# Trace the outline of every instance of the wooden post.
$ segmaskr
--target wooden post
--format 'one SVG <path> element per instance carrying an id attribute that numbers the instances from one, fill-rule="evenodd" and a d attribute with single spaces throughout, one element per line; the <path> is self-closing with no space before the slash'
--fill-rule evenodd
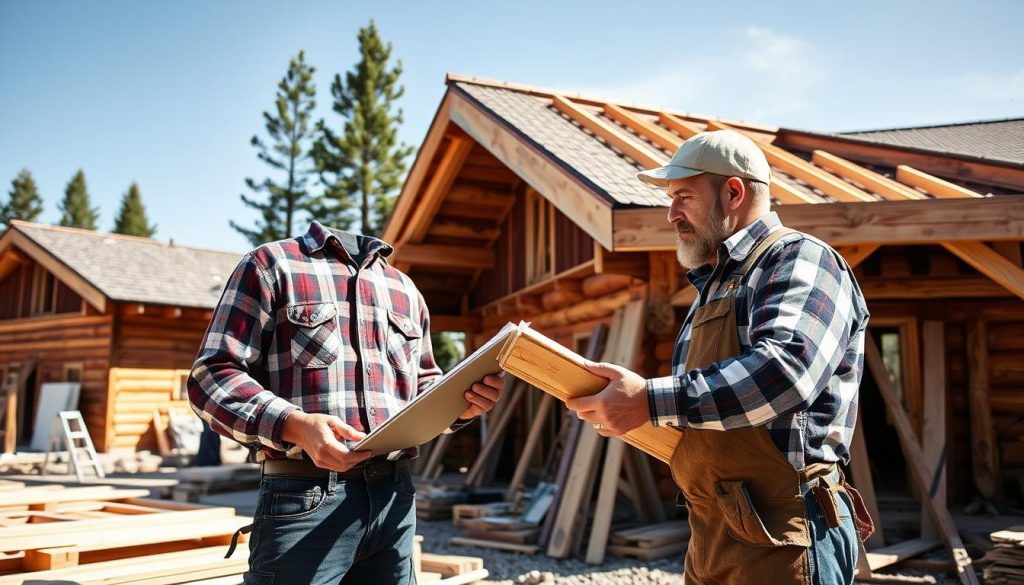
<path id="1" fill-rule="evenodd" d="M 869 458 L 864 437 L 862 413 L 858 412 L 858 418 L 854 432 L 851 450 L 850 469 L 853 475 L 854 485 L 861 495 L 869 512 L 875 524 L 875 531 L 865 544 L 871 548 L 877 548 L 885 545 L 881 517 L 877 504 Z"/>
<path id="2" fill-rule="evenodd" d="M 487 439 L 466 478 L 466 485 L 481 486 L 486 480 L 486 467 L 490 461 L 496 458 L 500 453 L 500 447 L 504 440 L 505 432 L 514 414 L 517 405 L 526 390 L 526 383 L 517 380 L 513 386 L 511 394 L 505 401 L 505 406 L 498 415 L 492 426 L 489 430 Z"/>
<path id="3" fill-rule="evenodd" d="M 506 501 L 511 501 L 522 484 L 537 448 L 540 444 L 540 439 L 548 421 L 548 414 L 555 399 L 549 394 L 544 392 L 525 444 L 514 473 L 505 494 Z"/>
<path id="4" fill-rule="evenodd" d="M 968 324 L 966 341 L 968 357 L 969 381 L 968 395 L 970 411 L 973 472 L 974 483 L 983 502 L 988 504 L 1002 500 L 1002 479 L 996 449 L 997 445 L 995 432 L 991 411 L 990 397 L 987 329 L 985 321 L 975 321 Z"/>
<path id="5" fill-rule="evenodd" d="M 897 432 L 904 455 L 912 467 L 912 477 L 919 489 L 932 517 L 950 552 L 961 583 L 965 585 L 980 585 L 970 557 L 965 548 L 953 520 L 945 506 L 941 506 L 930 497 L 929 488 L 929 475 L 925 465 L 923 452 L 918 444 L 910 421 L 893 388 L 877 345 L 869 334 L 865 337 L 865 362 L 873 377 L 886 405 L 889 414 Z"/>
<path id="6" fill-rule="evenodd" d="M 594 517 L 593 525 L 585 559 L 588 564 L 601 564 L 604 560 L 612 519 L 615 507 L 618 483 L 621 472 L 626 444 L 622 441 L 614 437 L 609 439 L 606 452 Z"/>
<path id="7" fill-rule="evenodd" d="M 923 326 L 923 417 L 921 443 L 925 459 L 925 468 L 929 473 L 929 493 L 937 504 L 946 506 L 946 457 L 947 443 L 946 420 L 946 376 L 944 323 L 940 321 L 924 321 Z M 926 505 L 922 503 L 921 537 L 933 539 L 938 537 L 938 533 L 926 509 Z"/>

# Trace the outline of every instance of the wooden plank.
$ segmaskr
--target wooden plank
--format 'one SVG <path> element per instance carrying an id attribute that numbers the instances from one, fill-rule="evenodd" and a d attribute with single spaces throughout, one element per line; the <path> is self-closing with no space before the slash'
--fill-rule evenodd
<path id="1" fill-rule="evenodd" d="M 699 131 L 693 128 L 675 115 L 661 111 L 659 114 L 659 120 L 663 125 L 676 132 L 685 140 L 699 133 Z"/>
<path id="2" fill-rule="evenodd" d="M 450 544 L 465 546 L 469 546 L 529 554 L 535 554 L 539 549 L 539 545 L 530 545 L 500 542 L 472 538 L 460 537 L 454 537 L 450 539 Z"/>
<path id="3" fill-rule="evenodd" d="M 873 571 L 897 564 L 902 561 L 922 554 L 940 547 L 942 543 L 938 540 L 921 538 L 910 540 L 873 550 L 867 553 L 868 563 Z"/>
<path id="4" fill-rule="evenodd" d="M 985 321 L 973 321 L 968 323 L 966 343 L 969 374 L 968 397 L 970 420 L 972 475 L 973 481 L 979 495 L 985 503 L 1002 501 L 1002 475 L 997 453 L 998 443 L 991 413 L 987 330 Z"/>
<path id="5" fill-rule="evenodd" d="M 869 334 L 865 341 L 865 362 L 873 377 L 886 405 L 887 410 L 897 432 L 902 450 L 913 471 L 911 475 L 929 509 L 936 527 L 942 536 L 957 567 L 958 578 L 964 585 L 980 585 L 970 557 L 965 549 L 948 510 L 929 497 L 929 479 L 923 453 L 917 442 L 909 419 L 892 386 L 877 346 Z"/>
<path id="6" fill-rule="evenodd" d="M 866 188 L 887 199 L 896 200 L 907 200 L 928 199 L 925 195 L 905 185 L 850 161 L 821 150 L 813 150 L 811 162 L 844 178 L 858 183 Z"/>
<path id="7" fill-rule="evenodd" d="M 441 156 L 439 163 L 425 186 L 419 205 L 414 209 L 406 224 L 403 236 L 399 241 L 417 243 L 421 242 L 428 230 L 432 219 L 440 208 L 458 172 L 468 155 L 474 144 L 471 139 L 461 136 L 453 136 Z"/>
<path id="8" fill-rule="evenodd" d="M 951 242 L 941 242 L 945 248 L 986 276 L 998 283 L 1015 295 L 1024 299 L 1024 270 L 980 241 L 960 242 Z"/>
<path id="9" fill-rule="evenodd" d="M 837 201 L 848 202 L 874 202 L 878 199 L 870 194 L 783 149 L 771 144 L 754 141 L 760 148 L 771 165 L 804 182 L 820 190 Z M 722 122 L 708 121 L 708 130 L 719 130 L 724 129 L 737 130 Z"/>
<path id="10" fill-rule="evenodd" d="M 836 249 L 843 257 L 852 269 L 859 265 L 878 249 L 881 246 L 874 244 L 860 244 L 862 245 L 843 246 Z"/>
<path id="11" fill-rule="evenodd" d="M 653 522 L 659 523 L 667 521 L 667 517 L 650 464 L 645 454 L 635 449 L 628 449 L 626 457 L 635 461 L 635 477 L 633 486 L 639 498 L 643 501 L 649 516 Z"/>
<path id="12" fill-rule="evenodd" d="M 538 406 L 525 443 L 522 451 L 519 456 L 516 467 L 505 493 L 505 499 L 511 501 L 521 487 L 531 463 L 539 446 L 543 432 L 548 425 L 549 413 L 554 403 L 554 399 L 552 395 L 544 393 Z"/>
<path id="13" fill-rule="evenodd" d="M 479 486 L 483 483 L 485 466 L 500 455 L 499 447 L 504 444 L 505 433 L 514 414 L 517 405 L 528 389 L 523 382 L 516 380 L 506 400 L 501 401 L 504 405 L 494 423 L 488 426 L 487 438 L 468 473 L 465 480 L 466 485 Z"/>
<path id="14" fill-rule="evenodd" d="M 455 267 L 475 269 L 488 269 L 495 267 L 495 253 L 493 249 L 476 247 L 447 246 L 432 244 L 418 244 L 404 243 L 396 246 L 395 256 L 397 263 L 412 265 L 447 267 Z"/>
<path id="15" fill-rule="evenodd" d="M 614 509 L 618 483 L 621 472 L 626 443 L 612 436 L 608 441 L 601 478 L 590 538 L 586 554 L 585 561 L 590 564 L 601 564 L 604 560 Z"/>
<path id="16" fill-rule="evenodd" d="M 660 166 L 666 162 L 667 158 L 661 153 L 654 153 L 640 142 L 613 125 L 603 120 L 583 106 L 574 103 L 566 97 L 559 95 L 553 95 L 552 101 L 555 108 L 565 114 L 585 128 L 589 130 L 597 137 L 632 159 L 645 168 L 650 168 Z"/>
<path id="17" fill-rule="evenodd" d="M 947 399 L 946 384 L 945 333 L 943 321 L 924 321 L 922 328 L 923 356 L 923 418 L 921 440 L 925 468 L 929 475 L 929 495 L 933 498 L 937 505 L 946 506 L 946 468 L 947 456 L 946 403 Z M 932 540 L 938 537 L 938 533 L 924 505 L 922 505 L 921 537 Z"/>
<path id="18" fill-rule="evenodd" d="M 1008 196 L 969 200 L 962 199 L 903 201 L 882 201 L 869 204 L 835 203 L 811 206 L 799 205 L 781 205 L 774 208 L 785 225 L 815 236 L 835 246 L 859 244 L 935 244 L 946 242 L 1004 240 L 1024 240 L 1024 207 L 1017 198 Z M 675 251 L 678 233 L 665 218 L 666 208 L 617 209 L 614 214 L 614 245 L 604 247 L 618 251 L 655 250 Z"/>
<path id="19" fill-rule="evenodd" d="M 585 232 L 607 248 L 612 249 L 612 210 L 610 205 L 582 184 L 566 170 L 552 163 L 536 147 L 515 134 L 469 99 L 459 94 L 450 94 L 452 98 L 451 107 L 452 120 L 505 165 L 543 195 Z"/>
<path id="20" fill-rule="evenodd" d="M 898 181 L 907 185 L 920 188 L 938 198 L 981 198 L 985 196 L 968 189 L 905 165 L 898 165 L 896 177 Z"/>
<path id="21" fill-rule="evenodd" d="M 669 131 L 664 129 L 656 124 L 645 119 L 638 114 L 620 106 L 609 103 L 604 105 L 604 113 L 612 119 L 630 128 L 663 149 L 673 153 L 683 142 L 683 139 Z"/>
<path id="22" fill-rule="evenodd" d="M 428 230 L 428 235 L 434 237 L 442 237 L 491 241 L 496 240 L 500 235 L 500 230 L 495 227 L 482 227 L 478 225 L 465 222 L 460 222 L 449 220 L 439 220 L 435 219 L 431 224 Z"/>
<path id="23" fill-rule="evenodd" d="M 5 493 L 3 499 L 2 506 L 11 506 L 26 505 L 33 506 L 52 506 L 64 502 L 96 500 L 103 500 L 110 501 L 144 497 L 149 495 L 149 490 L 143 489 L 115 489 L 109 486 L 91 486 L 87 487 L 73 487 L 56 490 L 49 489 L 37 492 L 28 489 L 13 493 Z"/>

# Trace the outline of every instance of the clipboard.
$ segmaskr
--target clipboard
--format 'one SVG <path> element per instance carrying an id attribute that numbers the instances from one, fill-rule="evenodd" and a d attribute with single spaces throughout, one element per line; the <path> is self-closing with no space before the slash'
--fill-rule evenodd
<path id="1" fill-rule="evenodd" d="M 498 359 L 508 344 L 513 342 L 527 325 L 508 323 L 497 334 L 413 399 L 401 410 L 349 449 L 356 451 L 370 451 L 376 456 L 427 443 L 448 429 L 469 406 L 463 394 L 475 382 L 487 375 L 495 375 L 502 372 Z"/>

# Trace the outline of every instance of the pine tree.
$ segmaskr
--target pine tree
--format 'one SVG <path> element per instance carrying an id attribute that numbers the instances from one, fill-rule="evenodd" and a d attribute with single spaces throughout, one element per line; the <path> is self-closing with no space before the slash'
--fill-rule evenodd
<path id="1" fill-rule="evenodd" d="M 9 194 L 9 202 L 0 205 L 0 224 L 8 224 L 14 219 L 28 221 L 34 221 L 43 211 L 43 201 L 39 193 L 35 182 L 29 170 L 24 168 L 11 183 L 12 188 Z"/>
<path id="2" fill-rule="evenodd" d="M 412 147 L 397 142 L 397 130 L 403 119 L 401 110 L 395 107 L 405 89 L 397 82 L 403 70 L 400 59 L 394 67 L 388 66 L 393 46 L 383 42 L 373 21 L 359 30 L 358 39 L 361 58 L 352 71 L 347 72 L 344 80 L 337 74 L 332 84 L 333 109 L 344 121 L 342 132 L 337 133 L 328 128 L 324 120 L 320 122 L 321 134 L 314 150 L 318 169 L 326 187 L 323 214 L 325 221 L 346 229 L 352 222 L 351 208 L 358 202 L 360 232 L 370 235 L 379 234 L 390 213 L 406 167 L 405 159 L 414 151 Z"/>
<path id="3" fill-rule="evenodd" d="M 250 142 L 258 151 L 258 158 L 274 169 L 285 174 L 283 181 L 277 182 L 268 177 L 258 183 L 250 177 L 244 181 L 254 193 L 265 197 L 251 198 L 242 193 L 241 198 L 245 205 L 259 212 L 260 218 L 252 229 L 230 222 L 231 227 L 243 234 L 254 245 L 292 237 L 294 225 L 302 211 L 312 213 L 319 207 L 319 198 L 312 195 L 306 187 L 309 174 L 314 172 L 310 154 L 315 130 L 310 123 L 311 114 L 315 106 L 315 86 L 312 79 L 315 69 L 304 61 L 304 52 L 300 51 L 297 58 L 291 58 L 286 76 L 279 82 L 275 103 L 275 112 L 263 112 L 265 128 L 271 140 L 269 145 L 255 135 Z"/>
<path id="4" fill-rule="evenodd" d="M 99 207 L 91 207 L 83 170 L 79 169 L 69 182 L 65 190 L 64 200 L 59 205 L 59 210 L 63 213 L 58 225 L 93 230 L 97 229 L 97 221 L 99 217 Z"/>
<path id="5" fill-rule="evenodd" d="M 112 231 L 116 233 L 150 238 L 156 233 L 156 225 L 150 225 L 137 183 L 133 182 L 128 190 L 124 195 L 121 202 L 121 206 Z"/>

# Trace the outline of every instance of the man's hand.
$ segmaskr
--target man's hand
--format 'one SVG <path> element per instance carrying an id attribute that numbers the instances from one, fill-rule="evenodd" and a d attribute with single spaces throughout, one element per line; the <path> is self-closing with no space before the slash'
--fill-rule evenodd
<path id="1" fill-rule="evenodd" d="M 285 441 L 300 446 L 317 467 L 343 473 L 373 455 L 370 451 L 353 452 L 341 440 L 345 439 L 358 441 L 366 437 L 365 433 L 356 430 L 343 422 L 337 416 L 322 414 L 311 414 L 293 410 L 285 419 L 282 437 Z"/>
<path id="2" fill-rule="evenodd" d="M 489 374 L 471 386 L 465 393 L 465 399 L 471 404 L 458 418 L 462 420 L 468 420 L 490 411 L 500 397 L 504 384 L 504 377 Z"/>
<path id="3" fill-rule="evenodd" d="M 637 374 L 625 368 L 613 364 L 586 362 L 586 367 L 590 372 L 609 379 L 610 383 L 600 392 L 591 396 L 570 399 L 566 401 L 566 406 L 575 412 L 580 419 L 593 425 L 599 434 L 606 436 L 617 436 L 639 427 L 650 419 L 645 380 Z"/>

